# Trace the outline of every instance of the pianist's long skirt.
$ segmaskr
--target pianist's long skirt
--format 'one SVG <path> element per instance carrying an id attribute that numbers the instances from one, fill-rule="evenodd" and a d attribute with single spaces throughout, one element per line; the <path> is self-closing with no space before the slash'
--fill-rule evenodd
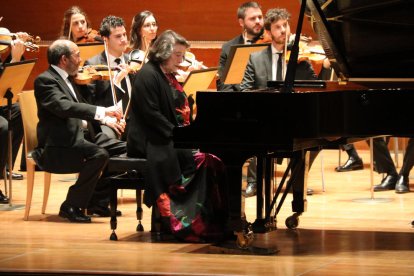
<path id="1" fill-rule="evenodd" d="M 228 216 L 228 204 L 225 194 L 225 169 L 223 164 L 220 159 L 210 154 L 206 154 L 197 152 L 190 155 L 195 166 L 193 171 L 183 168 L 184 171 L 191 171 L 192 172 L 183 174 L 180 182 L 169 186 L 168 191 L 160 194 L 156 201 L 157 206 L 164 221 L 171 232 L 178 239 L 187 242 L 209 242 L 222 240 L 225 236 L 226 229 L 225 228 Z M 179 157 L 180 162 L 185 164 L 188 157 L 184 155 Z"/>

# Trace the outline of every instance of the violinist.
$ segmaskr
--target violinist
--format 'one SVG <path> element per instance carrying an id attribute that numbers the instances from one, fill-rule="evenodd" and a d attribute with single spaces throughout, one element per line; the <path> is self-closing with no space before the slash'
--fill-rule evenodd
<path id="1" fill-rule="evenodd" d="M 125 142 L 110 138 L 101 132 L 95 134 L 93 130 L 99 129 L 98 121 L 108 116 L 120 119 L 122 113 L 119 107 L 113 106 L 107 107 L 97 106 L 86 103 L 78 91 L 77 87 L 73 82 L 73 78 L 77 73 L 81 60 L 79 48 L 74 42 L 67 40 L 56 40 L 50 46 L 47 53 L 49 68 L 35 79 L 34 86 L 34 92 L 37 104 L 39 121 L 37 127 L 38 144 L 33 153 L 33 158 L 40 167 L 49 172 L 60 173 L 79 173 L 77 180 L 69 189 L 65 200 L 60 207 L 59 216 L 67 219 L 72 222 L 83 223 L 91 223 L 91 218 L 80 209 L 88 209 L 87 213 L 105 217 L 110 215 L 109 205 L 109 190 L 105 181 L 101 181 L 101 176 L 104 172 L 109 156 L 123 154 L 126 150 Z"/>
<path id="2" fill-rule="evenodd" d="M 285 61 L 284 52 L 290 36 L 290 28 L 289 24 L 290 14 L 286 9 L 281 9 L 277 8 L 268 10 L 264 20 L 264 26 L 265 30 L 272 39 L 271 43 L 266 49 L 251 54 L 245 72 L 243 79 L 240 85 L 242 91 L 259 89 L 267 87 L 267 81 L 272 80 L 283 80 L 285 76 L 285 72 L 283 69 L 283 64 Z M 311 64 L 307 61 L 302 61 L 297 64 L 295 79 L 300 80 L 315 80 L 319 77 L 315 73 Z M 304 165 L 302 161 L 294 173 L 297 177 L 298 181 L 304 181 Z M 311 152 L 310 166 L 317 156 L 317 152 Z M 309 188 L 306 193 L 310 195 L 314 192 Z M 330 69 L 324 67 L 323 68 L 320 75 L 326 75 L 322 71 Z"/>
<path id="3" fill-rule="evenodd" d="M 7 105 L 0 105 L 0 110 L 0 178 L 9 177 L 8 167 L 6 175 L 3 175 L 4 170 L 7 166 L 8 154 L 9 150 L 8 145 L 8 125 L 9 123 L 7 119 L 8 110 Z M 12 132 L 12 166 L 13 168 L 23 137 L 23 127 L 21 114 L 19 104 L 17 103 L 13 103 L 11 109 L 11 119 L 10 124 Z M 3 62 L 0 58 L 0 76 L 3 70 L 3 64 L 17 62 L 21 61 L 25 48 L 24 43 L 21 39 L 17 38 L 10 43 L 10 54 Z M 4 204 L 9 202 L 9 199 L 0 191 L 0 204 Z M 24 175 L 12 172 L 12 180 L 22 180 Z"/>
<path id="4" fill-rule="evenodd" d="M 261 7 L 257 2 L 245 2 L 238 8 L 237 12 L 238 22 L 242 29 L 242 33 L 231 40 L 223 44 L 219 62 L 219 71 L 218 69 L 219 78 L 217 81 L 217 91 L 240 91 L 239 85 L 225 85 L 220 79 L 222 76 L 223 70 L 226 64 L 230 49 L 231 46 L 239 44 L 251 44 L 256 42 L 261 36 L 263 32 L 263 16 L 262 12 Z"/>
<path id="5" fill-rule="evenodd" d="M 130 34 L 130 44 L 129 46 L 131 50 L 129 54 L 130 62 L 142 65 L 146 60 L 147 53 L 149 48 L 155 40 L 157 36 L 158 24 L 156 19 L 153 13 L 147 10 L 145 10 L 135 15 L 133 19 Z"/>
<path id="6" fill-rule="evenodd" d="M 289 23 L 290 15 L 286 9 L 270 9 L 266 15 L 264 25 L 265 31 L 272 39 L 271 43 L 266 49 L 251 54 L 245 72 L 243 79 L 240 85 L 242 91 L 261 89 L 267 87 L 267 81 L 274 80 L 283 80 L 285 72 L 284 68 L 286 63 L 285 58 L 285 45 L 288 43 L 290 35 L 290 28 Z M 318 77 L 315 73 L 309 61 L 303 60 L 297 64 L 295 80 L 307 80 L 318 79 Z M 320 75 L 326 75 L 325 71 L 330 71 L 330 65 L 325 63 L 321 71 Z"/>
<path id="7" fill-rule="evenodd" d="M 90 23 L 85 12 L 81 8 L 77 6 L 73 6 L 65 11 L 63 20 L 60 34 L 60 38 L 70 40 L 78 44 L 85 43 L 102 42 L 102 39 L 97 31 L 90 28 Z"/>
<path id="8" fill-rule="evenodd" d="M 124 114 L 126 112 L 130 97 L 131 91 L 133 75 L 129 74 L 128 61 L 128 55 L 124 54 L 128 46 L 128 43 L 124 20 L 122 18 L 110 15 L 103 19 L 99 30 L 106 46 L 106 50 L 99 54 L 85 61 L 84 66 L 93 65 L 105 65 L 119 70 L 113 70 L 109 80 L 97 80 L 87 85 L 87 92 L 82 94 L 88 94 L 88 100 L 94 104 L 107 107 L 115 104 L 121 106 Z M 124 121 L 119 122 L 113 121 L 106 121 L 102 129 L 106 134 L 113 138 L 118 137 L 124 133 L 126 117 Z"/>

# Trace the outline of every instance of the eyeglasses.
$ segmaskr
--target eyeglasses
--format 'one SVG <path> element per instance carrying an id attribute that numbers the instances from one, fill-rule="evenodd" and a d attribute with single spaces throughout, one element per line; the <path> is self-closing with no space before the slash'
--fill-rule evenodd
<path id="1" fill-rule="evenodd" d="M 158 26 L 157 23 L 153 22 L 154 23 L 148 23 L 144 25 L 143 24 L 143 28 L 150 28 L 151 26 L 155 28 L 159 27 Z"/>

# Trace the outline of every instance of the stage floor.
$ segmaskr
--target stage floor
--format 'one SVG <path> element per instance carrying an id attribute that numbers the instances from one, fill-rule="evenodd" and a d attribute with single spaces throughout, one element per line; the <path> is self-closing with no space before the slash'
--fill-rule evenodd
<path id="1" fill-rule="evenodd" d="M 57 215 L 68 188 L 73 182 L 75 175 L 52 175 L 52 184 L 46 214 L 41 215 L 43 172 L 37 172 L 33 199 L 29 221 L 23 221 L 26 187 L 26 178 L 22 181 L 13 181 L 13 206 L 0 205 L 0 274 L 73 275 L 237 275 L 414 275 L 414 230 L 411 225 L 414 215 L 414 193 L 397 194 L 393 191 L 375 193 L 372 200 L 370 190 L 369 151 L 359 150 L 365 165 L 364 170 L 337 174 L 334 169 L 338 164 L 338 150 L 325 150 L 316 160 L 310 172 L 308 184 L 316 193 L 308 198 L 308 209 L 300 218 L 299 229 L 287 230 L 283 220 L 291 214 L 290 194 L 278 217 L 277 230 L 266 234 L 256 234 L 253 248 L 266 248 L 277 252 L 268 256 L 265 250 L 238 250 L 232 242 L 220 245 L 180 243 L 170 238 L 159 239 L 150 234 L 150 209 L 144 207 L 143 233 L 135 232 L 136 224 L 134 191 L 123 190 L 118 208 L 124 213 L 118 220 L 118 241 L 109 241 L 110 231 L 109 218 L 94 218 L 91 224 L 74 224 L 62 219 Z M 248 220 L 253 221 L 255 216 L 255 198 L 248 198 L 245 203 Z M 322 191 L 322 162 L 324 169 L 325 192 Z M 382 175 L 374 173 L 375 183 L 380 183 Z M 4 186 L 2 182 L 0 186 L 4 193 Z"/>

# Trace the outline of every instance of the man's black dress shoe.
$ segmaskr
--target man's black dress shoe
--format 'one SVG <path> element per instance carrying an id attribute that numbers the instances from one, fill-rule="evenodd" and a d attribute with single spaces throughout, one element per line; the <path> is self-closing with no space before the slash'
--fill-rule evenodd
<path id="1" fill-rule="evenodd" d="M 392 175 L 388 174 L 382 181 L 380 184 L 374 186 L 374 191 L 383 191 L 396 189 L 395 188 L 398 178 L 398 175 Z"/>
<path id="2" fill-rule="evenodd" d="M 14 173 L 12 171 L 12 180 L 23 180 L 23 176 L 22 174 Z M 7 170 L 6 175 L 6 177 L 9 178 L 9 173 Z M 4 178 L 2 173 L 0 176 L 0 179 L 3 179 Z"/>
<path id="3" fill-rule="evenodd" d="M 396 183 L 395 188 L 395 192 L 398 193 L 406 193 L 410 192 L 409 187 L 409 182 L 408 177 L 401 175 L 400 175 Z"/>
<path id="4" fill-rule="evenodd" d="M 361 158 L 359 158 L 349 157 L 349 158 L 344 165 L 336 167 L 335 170 L 338 172 L 343 172 L 357 170 L 362 170 L 363 168 L 363 162 Z"/>
<path id="5" fill-rule="evenodd" d="M 243 193 L 244 197 L 246 197 L 246 198 L 255 196 L 257 192 L 257 189 L 256 182 L 248 182 L 247 187 L 246 185 L 246 189 Z"/>
<path id="6" fill-rule="evenodd" d="M 91 223 L 91 219 L 90 217 L 85 215 L 80 209 L 81 208 L 73 207 L 65 203 L 63 203 L 60 208 L 59 216 L 65 218 L 70 219 L 68 220 L 72 222 L 85 223 Z"/>
<path id="7" fill-rule="evenodd" d="M 87 210 L 87 214 L 89 215 L 93 215 L 95 214 L 101 217 L 109 217 L 111 216 L 111 212 L 110 208 L 106 207 L 99 206 L 95 205 L 97 206 L 88 207 Z M 122 212 L 118 210 L 116 212 L 116 216 L 122 216 Z"/>
<path id="8" fill-rule="evenodd" d="M 5 204 L 9 203 L 9 199 L 3 194 L 1 190 L 0 191 L 0 204 Z"/>
<path id="9" fill-rule="evenodd" d="M 307 195 L 313 195 L 314 192 L 313 189 L 309 188 L 307 188 Z"/>

